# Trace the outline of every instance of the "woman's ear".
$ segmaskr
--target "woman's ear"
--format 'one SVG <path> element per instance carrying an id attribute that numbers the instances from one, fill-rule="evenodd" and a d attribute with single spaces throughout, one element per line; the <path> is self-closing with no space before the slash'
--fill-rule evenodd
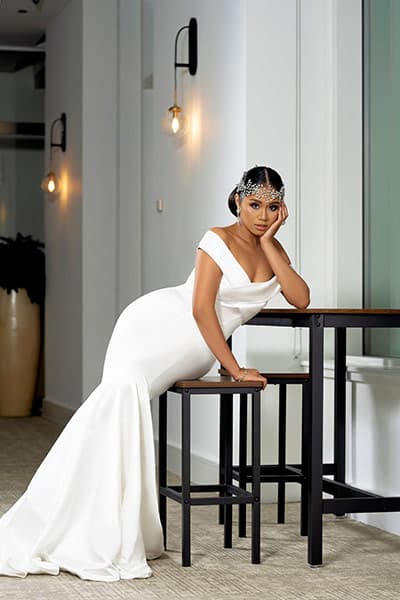
<path id="1" fill-rule="evenodd" d="M 235 199 L 236 208 L 238 209 L 240 208 L 239 195 L 238 193 L 235 193 L 234 199 Z"/>

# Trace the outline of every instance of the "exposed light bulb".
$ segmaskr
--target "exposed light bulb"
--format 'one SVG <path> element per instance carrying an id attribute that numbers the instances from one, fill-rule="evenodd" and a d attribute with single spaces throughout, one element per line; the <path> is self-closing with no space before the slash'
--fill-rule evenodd
<path id="1" fill-rule="evenodd" d="M 185 118 L 181 107 L 175 104 L 169 107 L 164 116 L 162 122 L 162 129 L 167 135 L 179 137 L 185 135 Z"/>
<path id="2" fill-rule="evenodd" d="M 176 133 L 179 129 L 180 127 L 179 118 L 175 116 L 172 119 L 171 127 L 173 132 L 174 133 Z"/>
<path id="3" fill-rule="evenodd" d="M 41 189 L 45 192 L 50 193 L 48 194 L 53 194 L 59 191 L 60 184 L 59 183 L 59 179 L 55 173 L 53 172 L 49 172 L 43 179 L 41 185 Z"/>

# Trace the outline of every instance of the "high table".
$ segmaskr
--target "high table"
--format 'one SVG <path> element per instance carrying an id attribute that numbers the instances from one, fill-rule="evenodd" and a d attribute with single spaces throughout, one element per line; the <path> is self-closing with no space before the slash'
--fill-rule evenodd
<path id="1" fill-rule="evenodd" d="M 297 309 L 263 309 L 245 324 L 249 325 L 305 327 L 309 329 L 309 365 L 311 381 L 311 391 L 309 425 L 309 450 L 306 473 L 308 493 L 308 563 L 314 567 L 321 566 L 323 561 L 322 546 L 323 514 L 332 513 L 338 515 L 361 512 L 389 512 L 400 511 L 400 497 L 385 497 L 351 486 L 345 482 L 345 468 L 346 446 L 345 442 L 346 424 L 346 328 L 375 328 L 400 327 L 400 309 L 338 309 L 312 308 L 303 310 Z M 335 329 L 334 356 L 334 463 L 323 463 L 323 367 L 324 329 L 330 327 Z M 326 492 L 334 498 L 324 499 L 323 492 Z M 327 478 L 330 474 L 334 479 Z"/>

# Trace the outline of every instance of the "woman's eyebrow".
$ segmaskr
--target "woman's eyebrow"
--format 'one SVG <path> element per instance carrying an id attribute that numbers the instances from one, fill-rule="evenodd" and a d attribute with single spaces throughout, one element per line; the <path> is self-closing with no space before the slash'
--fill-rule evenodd
<path id="1" fill-rule="evenodd" d="M 254 202 L 255 201 L 259 203 L 263 203 L 263 202 L 269 205 L 278 205 L 281 203 L 277 200 L 269 201 L 265 200 L 261 200 L 256 197 L 250 197 L 250 200 Z"/>

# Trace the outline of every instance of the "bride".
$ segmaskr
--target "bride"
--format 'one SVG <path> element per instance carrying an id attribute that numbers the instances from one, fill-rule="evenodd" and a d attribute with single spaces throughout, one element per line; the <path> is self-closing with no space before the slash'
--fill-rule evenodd
<path id="1" fill-rule="evenodd" d="M 127 306 L 118 318 L 106 351 L 101 381 L 70 419 L 40 465 L 23 494 L 0 519 L 0 574 L 19 577 L 41 573 L 56 575 L 61 571 L 67 571 L 87 580 L 109 581 L 148 577 L 153 573 L 146 560 L 158 558 L 163 553 L 163 537 L 158 508 L 150 399 L 159 395 L 181 378 L 197 378 L 206 374 L 216 360 L 220 361 L 235 380 L 262 381 L 264 389 L 268 381 L 256 370 L 239 366 L 226 341 L 236 328 L 252 317 L 277 293 L 281 292 L 289 303 L 300 309 L 309 305 L 309 287 L 292 267 L 286 252 L 275 236 L 288 215 L 281 176 L 270 167 L 255 166 L 244 174 L 228 198 L 229 209 L 238 219 L 227 227 L 214 227 L 207 231 L 198 244 L 195 265 L 186 282 L 147 293 Z"/>

